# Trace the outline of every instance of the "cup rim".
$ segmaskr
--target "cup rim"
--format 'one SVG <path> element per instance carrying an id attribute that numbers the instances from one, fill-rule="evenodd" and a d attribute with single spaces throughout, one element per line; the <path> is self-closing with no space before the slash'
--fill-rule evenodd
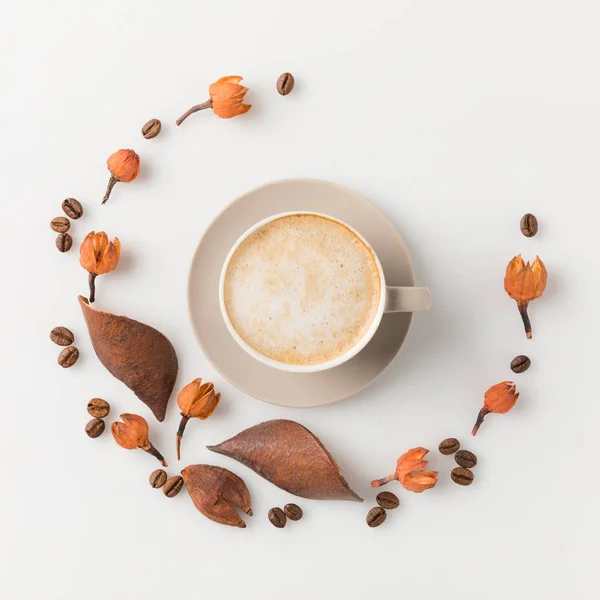
<path id="1" fill-rule="evenodd" d="M 229 332 L 241 348 L 258 361 L 271 367 L 284 371 L 298 373 L 313 373 L 330 369 L 340 365 L 357 355 L 370 341 L 379 327 L 384 313 L 386 302 L 386 286 L 385 275 L 377 254 L 369 242 L 356 229 L 340 219 L 327 214 L 314 211 L 302 210 L 297 210 L 274 214 L 254 224 L 243 233 L 232 246 L 223 264 L 219 279 L 219 304 L 222 317 Z M 377 311 L 368 329 L 360 340 L 343 354 L 326 362 L 309 365 L 296 365 L 275 360 L 259 352 L 255 349 L 242 338 L 233 325 L 225 305 L 224 292 L 225 277 L 231 260 L 237 249 L 251 234 L 268 224 L 281 218 L 295 215 L 312 215 L 322 217 L 340 224 L 347 228 L 363 242 L 372 255 L 378 270 L 380 282 L 380 297 Z"/>

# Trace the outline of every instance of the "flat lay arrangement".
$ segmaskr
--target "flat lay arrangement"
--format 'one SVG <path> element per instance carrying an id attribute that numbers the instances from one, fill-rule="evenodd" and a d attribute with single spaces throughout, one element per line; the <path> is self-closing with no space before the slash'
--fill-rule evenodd
<path id="1" fill-rule="evenodd" d="M 191 320 L 202 349 L 204 336 L 220 339 L 224 350 L 207 352 L 208 358 L 226 379 L 230 371 L 244 372 L 244 379 L 233 375 L 230 382 L 260 399 L 288 406 L 312 406 L 338 400 L 360 391 L 389 366 L 407 334 L 413 312 L 426 312 L 431 306 L 430 290 L 413 286 L 412 266 L 404 244 L 384 217 L 365 200 L 340 187 L 323 181 L 289 180 L 266 185 L 235 201 L 207 228 L 191 264 L 188 293 Z M 92 306 L 96 299 L 96 278 L 118 269 L 122 243 L 103 232 L 90 231 L 80 245 L 80 265 L 88 273 L 89 297 L 78 297 L 96 356 L 111 374 L 125 384 L 150 409 L 159 422 L 164 420 L 177 376 L 178 360 L 175 348 L 165 336 L 151 326 Z M 350 487 L 333 457 L 314 434 L 293 420 L 273 420 L 256 425 L 208 449 L 234 459 L 290 494 L 309 499 L 364 501 Z M 229 469 L 201 463 L 185 467 L 172 478 L 163 469 L 151 473 L 150 484 L 172 498 L 185 486 L 199 513 L 218 523 L 246 528 L 236 509 L 252 517 L 251 496 L 243 480 Z M 518 255 L 509 262 L 504 281 L 505 292 L 517 302 L 528 340 L 533 336 L 527 305 L 544 293 L 548 271 L 538 256 L 531 264 Z M 246 114 L 252 105 L 242 103 L 249 89 L 241 85 L 241 76 L 225 76 L 209 86 L 209 100 L 189 109 L 175 123 L 179 126 L 192 114 L 208 108 L 223 120 Z M 370 483 L 375 488 L 396 481 L 407 491 L 419 493 L 436 487 L 440 472 L 428 470 L 427 449 L 418 446 L 400 455 L 394 473 Z M 181 440 L 191 417 L 205 420 L 217 409 L 222 397 L 213 384 L 198 377 L 178 393 L 181 422 L 176 437 L 176 461 L 181 460 Z M 125 449 L 142 449 L 169 467 L 163 454 L 150 442 L 149 424 L 141 415 L 125 413 L 110 425 L 115 442 Z M 117 182 L 133 182 L 144 165 L 136 151 L 124 148 L 112 154 L 106 163 L 111 176 L 101 204 L 105 204 Z M 489 388 L 471 434 L 476 435 L 487 414 L 506 414 L 519 398 L 515 383 L 506 381 Z M 453 437 L 438 443 L 441 455 L 453 454 L 457 465 L 449 475 L 456 484 L 472 485 L 477 457 Z M 79 356 L 71 331 L 62 325 L 51 330 L 50 340 L 64 347 L 57 362 L 64 368 L 73 367 Z M 104 434 L 109 403 L 96 397 L 88 402 L 88 412 L 94 417 L 86 426 L 87 437 L 96 438 Z M 361 370 L 361 379 L 344 376 L 385 341 L 378 331 L 397 341 L 371 372 Z M 365 519 L 370 528 L 386 522 L 386 511 L 400 505 L 396 494 L 382 491 Z M 268 520 L 279 529 L 302 516 L 302 510 L 291 502 L 284 511 L 276 506 L 268 511 Z M 538 231 L 538 219 L 530 212 L 520 219 L 522 235 L 533 238 Z M 276 89 L 283 97 L 292 92 L 296 79 L 288 72 L 278 77 Z M 159 119 L 151 119 L 140 129 L 144 138 L 153 140 L 164 128 Z M 70 197 L 61 204 L 66 215 L 77 219 L 83 215 L 83 204 Z M 50 228 L 64 237 L 71 226 L 68 217 L 54 217 Z M 512 372 L 523 373 L 530 364 L 529 357 L 518 355 L 511 363 Z M 270 394 L 264 393 L 259 381 L 268 383 Z M 63 237 L 58 250 L 68 251 Z M 216 228 L 220 245 L 211 235 Z"/>

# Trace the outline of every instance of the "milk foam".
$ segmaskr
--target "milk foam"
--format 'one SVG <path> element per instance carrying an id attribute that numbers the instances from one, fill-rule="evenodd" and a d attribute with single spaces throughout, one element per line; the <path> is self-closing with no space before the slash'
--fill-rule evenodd
<path id="1" fill-rule="evenodd" d="M 377 312 L 381 293 L 379 272 L 373 254 L 357 236 L 341 224 L 321 216 L 303 214 L 283 217 L 268 224 L 251 234 L 236 250 L 227 269 L 224 285 L 225 306 L 234 328 L 247 343 L 260 353 L 277 361 L 297 365 L 321 364 L 345 353 L 364 337 Z"/>

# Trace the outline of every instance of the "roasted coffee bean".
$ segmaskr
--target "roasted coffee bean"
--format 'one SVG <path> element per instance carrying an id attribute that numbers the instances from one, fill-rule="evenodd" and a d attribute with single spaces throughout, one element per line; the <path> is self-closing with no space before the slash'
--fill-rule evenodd
<path id="1" fill-rule="evenodd" d="M 455 459 L 456 463 L 462 467 L 471 468 L 477 465 L 477 459 L 476 455 L 471 452 L 467 450 L 459 450 L 455 455 Z"/>
<path id="2" fill-rule="evenodd" d="M 295 83 L 294 76 L 290 73 L 286 72 L 279 77 L 277 81 L 277 90 L 280 95 L 284 96 L 289 94 L 293 90 Z"/>
<path id="3" fill-rule="evenodd" d="M 166 471 L 162 469 L 157 469 L 150 474 L 149 480 L 151 487 L 157 489 L 163 487 L 166 482 L 168 478 Z"/>
<path id="4" fill-rule="evenodd" d="M 459 450 L 460 446 L 460 442 L 455 438 L 447 438 L 440 443 L 438 447 L 439 452 L 444 455 L 450 455 L 454 453 Z"/>
<path id="5" fill-rule="evenodd" d="M 528 370 L 531 365 L 531 361 L 528 356 L 522 355 L 517 355 L 511 362 L 510 367 L 513 372 L 518 373 L 522 373 Z"/>
<path id="6" fill-rule="evenodd" d="M 385 509 L 379 506 L 371 509 L 367 515 L 366 520 L 369 527 L 377 527 L 383 523 L 386 519 L 387 514 Z"/>
<path id="7" fill-rule="evenodd" d="M 284 506 L 284 513 L 287 518 L 293 521 L 299 521 L 303 516 L 303 512 L 301 508 L 295 504 L 291 503 Z"/>
<path id="8" fill-rule="evenodd" d="M 80 202 L 73 198 L 66 198 L 62 203 L 62 208 L 67 216 L 74 220 L 79 219 L 83 214 L 83 208 Z"/>
<path id="9" fill-rule="evenodd" d="M 51 220 L 50 226 L 52 230 L 59 233 L 63 233 L 67 232 L 70 228 L 70 223 L 69 219 L 65 217 L 59 216 Z"/>
<path id="10" fill-rule="evenodd" d="M 78 349 L 74 346 L 70 346 L 63 349 L 60 353 L 58 359 L 58 364 L 64 368 L 70 367 L 76 363 L 79 357 L 79 353 Z"/>
<path id="11" fill-rule="evenodd" d="M 107 416 L 110 412 L 110 406 L 108 402 L 102 399 L 98 398 L 93 398 L 88 402 L 87 406 L 87 410 L 90 415 L 97 418 L 103 418 Z"/>
<path id="12" fill-rule="evenodd" d="M 538 231 L 538 222 L 536 217 L 530 213 L 526 213 L 522 218 L 520 224 L 521 231 L 525 237 L 532 237 L 536 235 Z"/>
<path id="13" fill-rule="evenodd" d="M 376 499 L 378 505 L 383 508 L 389 510 L 394 509 L 398 507 L 400 503 L 398 497 L 394 494 L 390 492 L 384 491 L 377 494 Z"/>
<path id="14" fill-rule="evenodd" d="M 94 418 L 86 424 L 85 430 L 87 435 L 91 438 L 96 438 L 100 436 L 104 432 L 105 428 L 105 423 L 103 419 L 99 418 Z"/>
<path id="15" fill-rule="evenodd" d="M 268 513 L 268 517 L 270 522 L 277 528 L 281 528 L 285 527 L 287 520 L 286 514 L 279 507 L 275 507 L 270 509 Z"/>
<path id="16" fill-rule="evenodd" d="M 160 120 L 156 119 L 152 119 L 146 122 L 142 128 L 142 133 L 143 137 L 147 139 L 151 139 L 155 137 L 160 133 L 162 125 Z"/>
<path id="17" fill-rule="evenodd" d="M 59 326 L 52 329 L 50 333 L 50 339 L 56 344 L 62 346 L 68 346 L 72 344 L 74 340 L 74 336 L 72 332 L 65 327 Z"/>
<path id="18" fill-rule="evenodd" d="M 59 251 L 64 253 L 71 249 L 73 243 L 73 239 L 69 233 L 60 233 L 56 239 L 56 246 Z"/>
<path id="19" fill-rule="evenodd" d="M 474 476 L 473 472 L 469 468 L 457 467 L 452 470 L 451 475 L 452 480 L 460 485 L 467 486 L 473 482 Z"/>
<path id="20" fill-rule="evenodd" d="M 164 482 L 163 488 L 163 492 L 167 497 L 171 498 L 177 495 L 181 490 L 184 484 L 183 478 L 180 476 L 175 476 L 168 479 Z"/>

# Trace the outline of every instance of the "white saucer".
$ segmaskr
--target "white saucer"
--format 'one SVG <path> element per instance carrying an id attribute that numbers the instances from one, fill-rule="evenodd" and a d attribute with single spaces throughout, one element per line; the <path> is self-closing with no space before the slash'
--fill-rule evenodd
<path id="1" fill-rule="evenodd" d="M 382 265 L 388 285 L 409 286 L 414 284 L 412 264 L 404 242 L 390 221 L 370 202 L 347 188 L 321 180 L 301 179 L 273 182 L 251 191 L 231 203 L 210 225 L 200 240 L 192 260 L 188 283 L 188 305 L 193 329 L 203 352 L 220 374 L 239 389 L 250 395 L 273 404 L 291 407 L 308 407 L 324 405 L 344 399 L 361 391 L 376 379 L 390 364 L 400 349 L 409 330 L 412 318 L 412 313 L 384 314 L 380 327 L 371 341 L 359 354 L 343 364 L 329 370 L 310 374 L 285 372 L 266 366 L 250 356 L 235 342 L 225 325 L 219 309 L 218 285 L 221 269 L 231 247 L 242 233 L 255 223 L 271 215 L 287 211 L 305 210 L 328 214 L 348 223 L 365 237 L 377 253 Z"/>

